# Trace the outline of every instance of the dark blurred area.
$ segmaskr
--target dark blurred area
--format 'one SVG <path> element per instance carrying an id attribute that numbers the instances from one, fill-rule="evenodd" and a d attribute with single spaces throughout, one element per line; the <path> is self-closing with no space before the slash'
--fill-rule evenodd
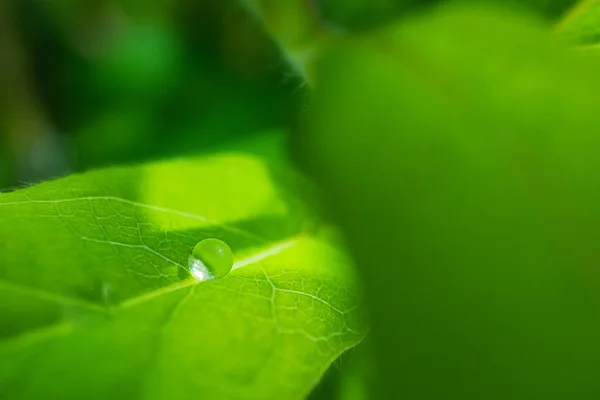
<path id="1" fill-rule="evenodd" d="M 277 128 L 286 124 L 302 95 L 302 84 L 285 63 L 257 20 L 251 16 L 235 1 L 164 0 L 158 1 L 112 0 L 68 1 L 4 0 L 0 5 L 0 189 L 7 190 L 28 183 L 102 166 L 197 153 L 253 133 Z"/>

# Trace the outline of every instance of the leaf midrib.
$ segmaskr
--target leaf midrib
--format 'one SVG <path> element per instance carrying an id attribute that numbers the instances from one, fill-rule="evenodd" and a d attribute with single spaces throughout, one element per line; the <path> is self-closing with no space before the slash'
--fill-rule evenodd
<path id="1" fill-rule="evenodd" d="M 18 284 L 8 281 L 0 280 L 0 288 L 4 288 L 14 292 L 68 306 L 75 306 L 89 310 L 113 315 L 116 311 L 146 302 L 154 298 L 204 282 L 191 278 L 186 279 L 136 297 L 122 301 L 120 304 L 113 306 L 103 306 L 75 298 L 65 296 L 28 286 Z M 248 256 L 233 263 L 232 271 L 255 264 L 267 258 L 277 255 L 292 246 L 298 241 L 298 237 L 294 236 L 283 241 L 279 241 Z"/>
<path id="2" fill-rule="evenodd" d="M 62 296 L 42 290 L 12 283 L 0 279 L 0 289 L 4 288 L 22 294 L 68 306 L 76 306 L 88 310 L 114 316 L 116 312 L 141 304 L 158 297 L 190 287 L 194 288 L 201 283 L 210 281 L 200 281 L 190 278 L 147 293 L 143 295 L 126 300 L 115 306 L 105 307 L 92 303 L 69 297 Z M 37 341 L 60 334 L 69 334 L 74 326 L 66 321 L 55 324 L 24 332 L 15 337 L 8 338 L 6 342 L 0 344 L 0 353 L 6 353 L 12 349 L 21 347 L 28 343 Z M 298 237 L 291 237 L 284 241 L 277 242 L 235 262 L 232 270 L 238 269 L 249 266 L 276 255 L 295 245 L 298 241 Z"/>

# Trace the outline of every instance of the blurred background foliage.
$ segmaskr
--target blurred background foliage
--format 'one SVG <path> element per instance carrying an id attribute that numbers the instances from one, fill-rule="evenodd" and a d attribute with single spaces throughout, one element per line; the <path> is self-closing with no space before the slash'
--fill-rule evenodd
<path id="1" fill-rule="evenodd" d="M 430 6 L 444 1 L 442 0 L 322 0 L 321 8 L 324 19 L 334 24 L 356 29 L 363 28 L 370 28 L 383 22 L 388 22 L 406 12 L 413 11 L 424 6 Z M 480 0 L 480 2 L 497 3 L 504 5 L 511 5 L 523 8 L 530 8 L 539 12 L 543 17 L 551 19 L 560 15 L 574 1 L 570 0 Z"/>
<path id="2" fill-rule="evenodd" d="M 0 123 L 1 135 L 0 188 L 18 186 L 22 181 L 30 182 L 115 163 L 129 163 L 162 157 L 183 156 L 239 139 L 251 133 L 262 132 L 286 125 L 302 96 L 302 84 L 282 59 L 255 19 L 234 1 L 161 0 L 157 1 L 113 0 L 67 1 L 8 0 L 0 3 Z"/>
<path id="3" fill-rule="evenodd" d="M 296 111 L 303 109 L 305 87 L 302 80 L 303 70 L 296 65 L 294 58 L 304 60 L 314 37 L 364 29 L 441 0 L 226 0 L 222 1 L 196 0 L 108 0 L 70 1 L 4 0 L 0 5 L 0 189 L 15 187 L 22 182 L 32 182 L 104 165 L 137 162 L 150 159 L 190 154 L 233 141 L 250 134 L 289 125 Z M 573 0 L 527 0 L 517 2 L 521 7 L 534 6 L 545 18 L 556 19 Z M 261 17 L 266 24 L 266 32 L 260 25 Z M 277 44 L 286 51 L 279 53 Z"/>

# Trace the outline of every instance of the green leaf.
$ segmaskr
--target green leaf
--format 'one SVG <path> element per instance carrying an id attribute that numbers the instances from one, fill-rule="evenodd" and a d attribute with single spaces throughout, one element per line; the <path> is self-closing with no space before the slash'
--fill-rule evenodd
<path id="1" fill-rule="evenodd" d="M 376 358 L 375 398 L 438 399 L 598 399 L 600 360 L 597 275 L 600 209 L 600 173 L 599 64 L 553 41 L 548 26 L 501 9 L 444 5 L 419 18 L 334 47 L 317 63 L 313 106 L 307 144 L 314 171 L 330 194 L 336 214 L 363 275 L 371 312 L 373 348 Z"/>
<path id="2" fill-rule="evenodd" d="M 218 156 L 172 161 L 132 167 L 99 170 L 0 195 L 0 392 L 5 398 L 34 399 L 44 398 L 237 399 L 296 399 L 306 395 L 334 359 L 361 340 L 364 331 L 357 293 L 346 256 L 328 241 L 301 231 L 308 214 L 290 200 L 290 192 L 275 184 L 268 167 L 256 156 L 224 153 Z M 187 270 L 187 257 L 195 243 L 210 236 L 225 241 L 234 251 L 234 271 L 220 280 L 196 282 Z"/>
<path id="3" fill-rule="evenodd" d="M 412 12 L 426 12 L 436 4 L 447 2 L 443 0 L 320 0 L 323 17 L 329 22 L 340 24 L 346 28 L 355 29 L 373 28 Z M 555 19 L 576 0 L 469 0 L 470 4 L 498 4 L 503 7 L 518 8 L 519 11 L 534 12 L 549 19 Z"/>
<path id="4" fill-rule="evenodd" d="M 271 37 L 281 50 L 286 61 L 303 80 L 311 84 L 312 78 L 312 62 L 314 57 L 326 43 L 333 39 L 334 34 L 320 17 L 317 4 L 311 1 L 297 0 L 240 0 L 241 4 L 252 14 L 260 20 Z"/>
<path id="5" fill-rule="evenodd" d="M 568 40 L 576 44 L 585 45 L 592 45 L 600 43 L 600 1 L 594 0 L 580 0 L 574 8 L 568 12 L 557 27 L 558 32 Z"/>
<path id="6" fill-rule="evenodd" d="M 314 84 L 314 61 L 322 50 L 351 32 L 377 28 L 388 22 L 429 11 L 435 4 L 446 3 L 442 0 L 321 0 L 317 1 L 293 0 L 240 0 L 241 4 L 260 19 L 266 30 L 282 51 L 282 55 L 292 68 L 309 84 Z M 472 0 L 467 3 L 475 5 L 496 3 L 503 7 L 529 12 L 534 12 L 548 19 L 554 19 L 561 15 L 575 0 Z"/>

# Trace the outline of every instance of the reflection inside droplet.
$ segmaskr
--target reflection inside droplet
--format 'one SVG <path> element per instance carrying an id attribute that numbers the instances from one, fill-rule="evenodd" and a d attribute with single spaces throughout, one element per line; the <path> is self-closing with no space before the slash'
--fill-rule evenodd
<path id="1" fill-rule="evenodd" d="M 201 260 L 197 259 L 190 254 L 188 263 L 191 272 L 194 277 L 198 280 L 202 281 L 207 280 L 214 279 L 209 272 L 207 268 Z"/>

